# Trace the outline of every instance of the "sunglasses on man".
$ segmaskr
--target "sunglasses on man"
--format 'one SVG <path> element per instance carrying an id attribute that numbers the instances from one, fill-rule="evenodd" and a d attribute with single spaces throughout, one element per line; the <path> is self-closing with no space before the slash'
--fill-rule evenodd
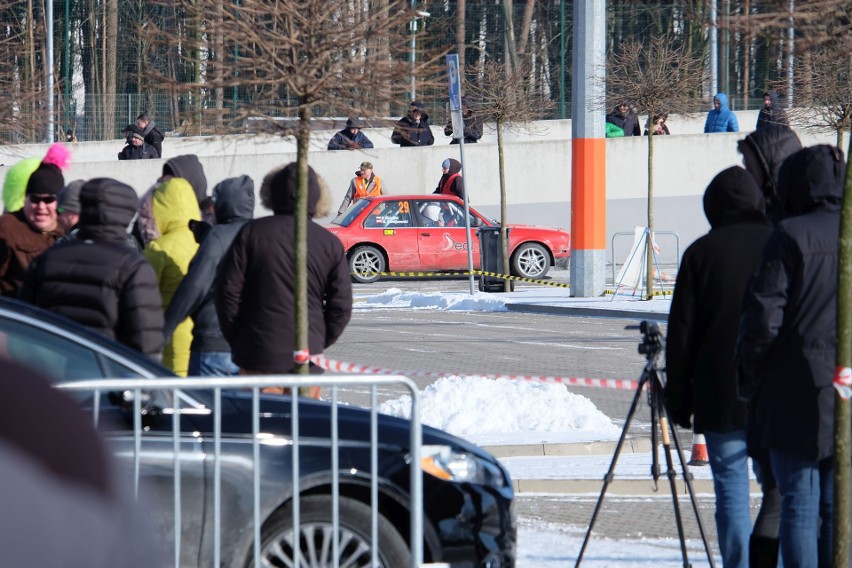
<path id="1" fill-rule="evenodd" d="M 53 203 L 57 201 L 57 197 L 54 195 L 41 195 L 30 194 L 28 197 L 30 201 L 34 204 L 42 203 L 49 204 Z"/>

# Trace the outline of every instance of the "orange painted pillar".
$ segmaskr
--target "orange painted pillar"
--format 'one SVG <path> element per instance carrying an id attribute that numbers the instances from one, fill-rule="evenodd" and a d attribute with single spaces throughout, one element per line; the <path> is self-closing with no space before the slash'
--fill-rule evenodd
<path id="1" fill-rule="evenodd" d="M 573 2 L 573 20 L 574 24 L 572 74 L 572 154 L 571 227 L 570 296 L 593 297 L 604 294 L 606 278 L 606 172 L 605 113 L 600 107 L 605 94 L 605 81 L 601 70 L 605 68 L 605 0 L 597 0 L 593 2 Z"/>

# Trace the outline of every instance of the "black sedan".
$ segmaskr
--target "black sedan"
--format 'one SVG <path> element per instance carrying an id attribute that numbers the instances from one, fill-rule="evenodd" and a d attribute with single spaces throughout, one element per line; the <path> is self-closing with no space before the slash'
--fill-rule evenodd
<path id="1" fill-rule="evenodd" d="M 184 566 L 211 566 L 214 558 L 213 412 L 213 395 L 209 390 L 146 391 L 140 454 L 140 494 L 154 513 L 166 546 L 174 548 L 176 514 L 180 515 L 179 565 Z M 497 460 L 473 444 L 424 425 L 422 435 L 423 505 L 423 550 L 425 562 L 445 562 L 454 567 L 513 567 L 516 549 L 516 529 L 512 506 L 513 492 L 510 476 Z M 13 300 L 0 298 L 0 354 L 36 369 L 56 382 L 104 378 L 146 378 L 173 377 L 170 371 L 133 350 L 87 330 L 65 318 Z M 241 568 L 253 564 L 252 391 L 221 390 L 221 526 L 221 565 Z M 293 450 L 291 427 L 292 400 L 288 396 L 260 395 L 259 423 L 268 443 L 260 443 L 261 563 L 271 566 L 292 566 Z M 306 400 L 299 402 L 300 566 L 328 566 L 332 535 L 332 483 L 331 404 Z M 371 520 L 370 412 L 361 408 L 338 406 L 339 537 L 340 566 L 369 566 L 372 557 Z M 396 568 L 410 565 L 409 458 L 410 422 L 381 414 L 378 421 L 378 558 L 384 568 Z M 110 392 L 95 399 L 76 393 L 85 408 L 99 410 L 99 426 L 122 459 L 132 459 L 134 453 L 134 407 L 122 393 Z M 173 417 L 175 408 L 180 408 L 180 507 L 175 509 Z"/>

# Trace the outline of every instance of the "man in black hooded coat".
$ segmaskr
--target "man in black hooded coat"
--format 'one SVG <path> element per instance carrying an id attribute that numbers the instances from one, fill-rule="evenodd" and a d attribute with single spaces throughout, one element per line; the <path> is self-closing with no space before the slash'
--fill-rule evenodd
<path id="1" fill-rule="evenodd" d="M 762 427 L 762 446 L 768 450 L 782 499 L 780 538 L 784 566 L 829 566 L 833 517 L 834 409 L 836 396 L 834 386 L 837 341 L 836 320 L 839 235 L 845 166 L 841 150 L 825 144 L 802 149 L 785 160 L 779 175 L 781 193 L 786 196 L 784 217 L 768 240 L 759 269 L 745 300 L 737 347 L 739 393 L 745 398 L 755 397 L 752 410 Z"/>
<path id="2" fill-rule="evenodd" d="M 781 165 L 786 158 L 800 150 L 802 146 L 796 134 L 789 126 L 774 124 L 770 124 L 753 132 L 738 142 L 738 149 L 743 156 L 744 166 L 755 179 L 763 192 L 766 203 L 766 214 L 772 224 L 776 224 L 782 219 L 784 196 L 779 193 L 778 175 Z"/>
<path id="3" fill-rule="evenodd" d="M 764 105 L 759 112 L 756 124 L 756 131 L 770 125 L 789 125 L 789 120 L 785 111 L 779 106 L 778 99 L 778 93 L 772 91 L 768 91 L 763 94 Z"/>
<path id="4" fill-rule="evenodd" d="M 704 209 L 711 226 L 710 232 L 690 245 L 684 253 L 678 274 L 669 317 L 666 352 L 667 382 L 665 388 L 666 405 L 673 421 L 685 428 L 690 428 L 690 417 L 694 414 L 695 432 L 705 434 L 716 496 L 716 522 L 723 562 L 726 566 L 748 566 L 751 527 L 746 423 L 748 406 L 737 395 L 735 348 L 743 298 L 748 284 L 759 264 L 764 246 L 773 230 L 765 218 L 763 195 L 751 175 L 741 167 L 731 167 L 718 174 L 710 183 L 704 195 Z"/>
<path id="5" fill-rule="evenodd" d="M 29 267 L 19 291 L 20 299 L 66 316 L 91 329 L 157 359 L 163 347 L 163 317 L 159 287 L 153 269 L 142 254 L 126 245 L 127 231 L 135 218 L 139 200 L 134 189 L 116 180 L 108 178 L 96 178 L 84 183 L 80 193 L 81 207 L 78 236 L 73 240 L 50 248 L 37 258 Z"/>
<path id="6" fill-rule="evenodd" d="M 188 272 L 181 281 L 166 310 L 164 335 L 168 340 L 178 325 L 188 317 L 193 317 L 193 334 L 188 371 L 189 376 L 219 376 L 236 375 L 239 369 L 232 362 L 230 346 L 222 334 L 214 302 L 217 268 L 238 232 L 253 216 L 255 202 L 254 183 L 250 176 L 242 176 L 225 179 L 213 188 L 213 198 L 216 223 L 205 232 L 199 248 L 189 266 Z"/>
<path id="7" fill-rule="evenodd" d="M 274 215 L 252 220 L 243 226 L 220 264 L 215 297 L 216 308 L 223 334 L 231 346 L 233 360 L 245 373 L 284 374 L 295 372 L 295 248 L 296 163 L 290 163 L 286 167 L 274 170 L 267 175 L 261 185 L 260 196 L 262 204 L 273 211 Z M 307 256 L 308 346 L 311 356 L 320 354 L 340 337 L 351 317 L 353 300 L 349 267 L 340 240 L 320 225 L 309 220 L 307 228 Z M 328 210 L 327 196 L 315 172 L 309 167 L 308 186 L 308 216 L 325 215 Z M 320 373 L 320 369 L 311 364 L 311 373 Z"/>

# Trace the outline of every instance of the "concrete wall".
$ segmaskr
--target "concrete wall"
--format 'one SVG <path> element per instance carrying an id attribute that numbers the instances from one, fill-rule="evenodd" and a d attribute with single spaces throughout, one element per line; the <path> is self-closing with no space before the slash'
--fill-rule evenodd
<path id="1" fill-rule="evenodd" d="M 654 222 L 665 262 L 673 261 L 678 253 L 709 228 L 702 209 L 702 193 L 711 179 L 722 169 L 742 162 L 735 143 L 747 133 L 703 135 L 704 116 L 669 118 L 672 136 L 654 138 L 653 182 Z M 570 120 L 541 122 L 535 134 L 508 131 L 504 157 L 507 191 L 509 222 L 555 226 L 570 230 L 571 163 Z M 313 134 L 309 163 L 329 183 L 335 212 L 358 165 L 365 159 L 373 163 L 387 194 L 424 194 L 433 192 L 441 175 L 440 164 L 447 157 L 459 158 L 459 146 L 449 146 L 441 127 L 433 127 L 437 144 L 426 148 L 398 148 L 390 142 L 390 129 L 366 129 L 376 149 L 352 152 L 324 150 L 332 131 L 318 131 Z M 255 135 L 211 138 L 167 138 L 163 145 L 165 158 L 187 153 L 199 154 L 211 189 L 219 180 L 246 173 L 254 178 L 258 187 L 266 172 L 295 159 L 295 142 L 278 137 Z M 648 184 L 648 137 L 631 137 L 607 140 L 607 244 L 609 249 L 614 234 L 646 225 Z M 118 161 L 114 158 L 124 144 L 119 140 L 110 142 L 83 142 L 73 145 L 73 161 L 65 180 L 106 176 L 125 181 L 142 194 L 160 177 L 164 160 Z M 490 217 L 499 217 L 500 193 L 496 134 L 487 131 L 481 143 L 465 145 L 465 181 L 472 205 Z M 0 179 L 4 179 L 7 168 L 23 157 L 44 155 L 47 145 L 0 146 Z M 804 145 L 834 142 L 834 134 L 817 135 L 803 131 L 799 133 Z M 622 262 L 632 240 L 631 236 L 615 237 L 616 261 Z M 756 111 L 737 112 L 742 128 L 755 124 Z M 675 246 L 675 237 L 662 232 L 676 232 L 680 246 Z M 269 214 L 258 205 L 257 215 Z"/>

